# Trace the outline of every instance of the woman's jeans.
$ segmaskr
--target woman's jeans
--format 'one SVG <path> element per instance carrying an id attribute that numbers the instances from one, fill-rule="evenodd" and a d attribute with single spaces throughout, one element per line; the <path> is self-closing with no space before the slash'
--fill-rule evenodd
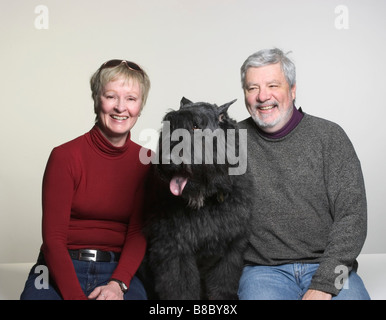
<path id="1" fill-rule="evenodd" d="M 106 285 L 109 281 L 113 272 L 117 266 L 117 262 L 104 262 L 82 261 L 72 259 L 73 263 L 80 284 L 86 296 L 88 296 L 96 287 Z M 36 279 L 42 274 L 38 266 L 43 266 L 45 269 L 44 261 L 38 261 L 32 268 L 27 279 L 24 290 L 21 295 L 20 300 L 62 300 L 62 298 L 53 285 L 49 283 L 47 289 L 36 285 L 35 281 L 39 283 L 41 279 Z M 142 283 L 138 278 L 134 276 L 129 286 L 128 292 L 124 294 L 124 300 L 146 300 L 147 298 L 146 292 Z"/>
<path id="2" fill-rule="evenodd" d="M 300 300 L 309 288 L 313 276 L 320 264 L 311 264 L 295 263 L 276 266 L 266 266 L 248 265 L 244 267 L 240 282 L 238 295 L 240 300 Z M 332 300 L 369 300 L 370 298 L 361 279 L 355 271 L 351 271 L 345 284 L 337 296 L 333 296 Z"/>

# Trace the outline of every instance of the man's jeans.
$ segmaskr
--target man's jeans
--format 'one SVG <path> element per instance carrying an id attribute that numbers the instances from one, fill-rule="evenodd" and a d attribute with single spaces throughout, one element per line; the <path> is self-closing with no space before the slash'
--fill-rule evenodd
<path id="1" fill-rule="evenodd" d="M 297 263 L 293 264 L 288 264 L 277 266 L 263 266 L 249 265 L 244 267 L 240 282 L 238 295 L 240 300 L 300 300 L 306 292 L 311 283 L 312 277 L 318 268 L 320 264 L 310 264 Z M 332 300 L 369 300 L 370 298 L 361 279 L 353 270 L 349 275 L 347 289 L 347 284 L 343 287 L 337 296 L 333 296 Z"/>

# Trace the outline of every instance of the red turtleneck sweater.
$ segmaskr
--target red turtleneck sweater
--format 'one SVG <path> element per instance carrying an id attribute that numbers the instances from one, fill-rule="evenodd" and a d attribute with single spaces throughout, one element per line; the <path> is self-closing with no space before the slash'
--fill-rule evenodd
<path id="1" fill-rule="evenodd" d="M 79 284 L 68 250 L 85 248 L 121 252 L 120 261 L 112 277 L 120 280 L 129 285 L 131 280 L 144 256 L 146 243 L 141 231 L 141 217 L 144 194 L 144 186 L 149 166 L 143 165 L 139 159 L 140 146 L 128 139 L 124 146 L 119 148 L 112 146 L 104 137 L 95 125 L 91 131 L 77 138 L 54 149 L 49 158 L 43 180 L 43 222 L 42 227 L 43 239 L 42 250 L 51 275 L 64 299 L 87 299 Z"/>

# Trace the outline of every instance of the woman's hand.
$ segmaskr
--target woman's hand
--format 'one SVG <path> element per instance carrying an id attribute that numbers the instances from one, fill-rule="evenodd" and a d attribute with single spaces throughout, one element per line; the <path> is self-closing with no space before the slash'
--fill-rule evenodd
<path id="1" fill-rule="evenodd" d="M 107 285 L 98 287 L 94 289 L 88 297 L 88 299 L 105 300 L 123 300 L 123 293 L 118 283 L 114 281 L 110 281 Z"/>

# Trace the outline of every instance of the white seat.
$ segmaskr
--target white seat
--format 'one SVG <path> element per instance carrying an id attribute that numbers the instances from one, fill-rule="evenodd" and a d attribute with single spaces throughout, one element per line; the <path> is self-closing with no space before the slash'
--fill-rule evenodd
<path id="1" fill-rule="evenodd" d="M 358 258 L 359 267 L 358 272 L 359 275 L 362 279 L 369 293 L 372 300 L 386 300 L 386 254 L 361 254 Z M 34 263 L 10 263 L 8 264 L 0 264 L 0 300 L 18 300 L 22 291 L 29 272 Z"/>
<path id="2" fill-rule="evenodd" d="M 7 264 L 0 264 L 0 300 L 18 300 L 23 289 L 29 273 L 34 263 L 9 263 Z"/>
<path id="3" fill-rule="evenodd" d="M 386 300 L 386 254 L 361 254 L 358 258 L 359 267 L 358 270 L 358 274 L 362 279 L 367 289 L 372 300 Z"/>

